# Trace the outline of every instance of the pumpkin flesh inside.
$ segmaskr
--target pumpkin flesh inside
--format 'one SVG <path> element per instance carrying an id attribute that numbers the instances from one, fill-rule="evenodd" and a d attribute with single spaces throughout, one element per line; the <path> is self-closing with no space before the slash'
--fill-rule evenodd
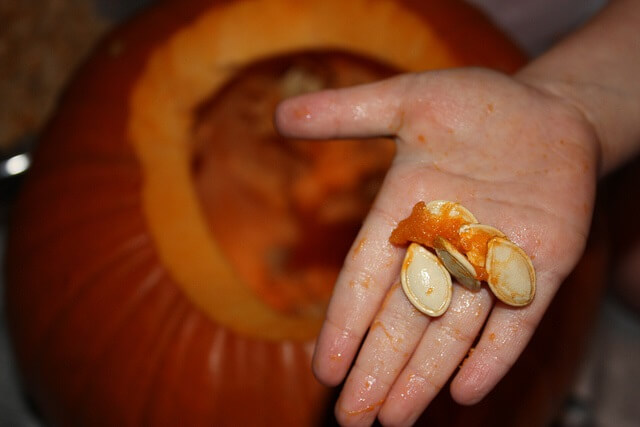
<path id="1" fill-rule="evenodd" d="M 394 143 L 389 139 L 313 141 L 293 140 L 280 137 L 273 126 L 273 113 L 278 102 L 286 97 L 314 90 L 355 85 L 390 76 L 393 69 L 355 55 L 335 51 L 296 53 L 258 62 L 244 69 L 211 99 L 199 107 L 193 131 L 193 156 L 191 164 L 193 182 L 209 230 L 242 281 L 266 303 L 277 310 L 292 314 L 321 316 L 344 258 L 380 186 L 394 154 Z"/>

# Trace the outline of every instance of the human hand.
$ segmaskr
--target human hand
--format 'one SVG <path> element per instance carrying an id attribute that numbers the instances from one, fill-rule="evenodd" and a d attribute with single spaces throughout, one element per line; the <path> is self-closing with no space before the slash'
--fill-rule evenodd
<path id="1" fill-rule="evenodd" d="M 586 242 L 593 205 L 598 162 L 598 141 L 588 121 L 573 107 L 556 96 L 509 77 L 483 69 L 462 69 L 405 75 L 365 86 L 306 95 L 283 102 L 276 113 L 276 123 L 283 135 L 319 139 L 326 138 L 390 136 L 396 139 L 397 153 L 378 196 L 346 260 L 336 284 L 314 354 L 313 369 L 320 382 L 337 386 L 349 373 L 336 406 L 336 417 L 344 425 L 369 425 L 377 418 L 385 425 L 409 425 L 415 421 L 460 365 L 480 331 L 483 335 L 451 384 L 452 397 L 461 404 L 474 404 L 484 397 L 502 379 L 524 348 L 561 283 L 578 261 Z M 474 213 L 480 222 L 499 228 L 531 257 L 537 273 L 537 291 L 532 304 L 516 309 L 495 300 L 485 285 L 478 293 L 456 285 L 448 312 L 437 318 L 426 317 L 409 303 L 398 284 L 404 249 L 389 244 L 390 233 L 400 220 L 408 216 L 415 202 L 440 199 L 457 201 Z"/>

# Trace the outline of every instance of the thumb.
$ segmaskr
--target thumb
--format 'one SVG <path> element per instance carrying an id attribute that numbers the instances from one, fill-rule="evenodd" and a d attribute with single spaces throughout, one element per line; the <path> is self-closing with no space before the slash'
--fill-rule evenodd
<path id="1" fill-rule="evenodd" d="M 327 90 L 299 96 L 285 100 L 276 108 L 275 119 L 276 127 L 281 134 L 288 137 L 319 139 L 348 138 L 390 136 L 394 135 L 402 128 L 404 119 L 403 104 L 412 75 L 403 75 L 373 83 L 348 88 Z"/>

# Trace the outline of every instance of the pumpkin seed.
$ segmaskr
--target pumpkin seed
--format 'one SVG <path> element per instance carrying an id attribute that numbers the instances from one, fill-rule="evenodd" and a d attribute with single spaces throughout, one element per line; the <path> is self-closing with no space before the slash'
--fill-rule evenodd
<path id="1" fill-rule="evenodd" d="M 448 241 L 439 236 L 434 239 L 434 247 L 437 256 L 451 275 L 460 283 L 468 289 L 475 292 L 481 288 L 481 282 L 476 279 L 476 270 L 466 257 L 461 253 Z"/>
<path id="2" fill-rule="evenodd" d="M 412 242 L 408 247 L 401 271 L 401 281 L 402 287 L 409 301 L 420 311 L 430 316 L 435 317 L 442 315 L 448 309 L 452 296 L 452 281 L 449 272 L 435 255 L 420 245 Z"/>
<path id="3" fill-rule="evenodd" d="M 476 223 L 478 222 L 474 215 L 467 209 L 458 203 L 444 200 L 435 200 L 426 204 L 426 208 L 429 213 L 435 216 L 439 216 L 448 211 L 449 217 L 461 217 L 467 223 Z"/>
<path id="4" fill-rule="evenodd" d="M 535 294 L 536 285 L 535 272 L 530 259 L 521 248 L 512 242 L 502 237 L 494 237 L 488 243 L 487 257 L 485 266 L 488 273 L 488 286 L 500 301 L 512 306 L 524 306 L 531 302 Z"/>

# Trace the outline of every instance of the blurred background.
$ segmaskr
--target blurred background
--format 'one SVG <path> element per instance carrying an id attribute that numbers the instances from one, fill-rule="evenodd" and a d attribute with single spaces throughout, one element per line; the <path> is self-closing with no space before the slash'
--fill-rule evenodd
<path id="1" fill-rule="evenodd" d="M 155 0 L 0 0 L 0 255 L 3 255 L 11 204 L 19 190 L 23 173 L 28 167 L 30 150 L 37 144 L 39 131 L 55 109 L 56 103 L 67 82 L 101 36 L 115 25 L 152 4 Z M 581 373 L 558 421 L 557 426 L 640 426 L 640 393 L 637 383 L 640 377 L 640 319 L 638 313 L 627 307 L 613 290 L 609 290 L 603 302 L 588 352 L 584 358 Z M 512 0 L 475 0 L 469 1 L 482 8 L 526 51 L 533 56 L 541 52 L 554 41 L 585 21 L 603 6 L 605 0 L 565 0 L 529 2 L 531 6 L 527 8 Z M 3 279 L 0 283 L 0 426 L 37 426 L 41 424 L 33 414 L 21 391 L 19 376 L 12 356 L 10 343 L 4 319 L 5 306 L 2 297 Z"/>

